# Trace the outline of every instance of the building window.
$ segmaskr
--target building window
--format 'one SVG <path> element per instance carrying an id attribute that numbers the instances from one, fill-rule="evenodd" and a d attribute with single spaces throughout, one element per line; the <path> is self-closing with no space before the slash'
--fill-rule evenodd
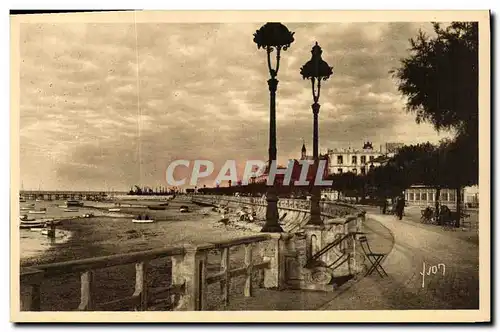
<path id="1" fill-rule="evenodd" d="M 337 156 L 337 164 L 342 165 L 343 163 L 343 156 Z"/>
<path id="2" fill-rule="evenodd" d="M 342 168 L 338 168 L 338 173 L 341 174 L 343 173 L 343 169 Z"/>
<path id="3" fill-rule="evenodd" d="M 409 201 L 413 201 L 414 199 L 414 193 L 409 193 Z"/>
<path id="4" fill-rule="evenodd" d="M 352 171 L 354 174 L 357 174 L 357 169 L 355 168 L 353 168 Z"/>
<path id="5" fill-rule="evenodd" d="M 366 169 L 364 166 L 360 168 L 362 176 L 363 175 L 367 174 L 366 173 Z"/>
<path id="6" fill-rule="evenodd" d="M 421 194 L 421 200 L 423 201 L 427 201 L 427 193 L 425 192 Z"/>
<path id="7" fill-rule="evenodd" d="M 451 191 L 450 191 L 448 195 L 449 195 L 448 198 L 449 201 L 454 202 L 456 201 L 455 193 Z"/>
<path id="8" fill-rule="evenodd" d="M 357 164 L 357 156 L 352 156 L 352 164 L 355 165 Z"/>
<path id="9" fill-rule="evenodd" d="M 366 156 L 361 156 L 360 159 L 361 164 L 366 164 Z"/>
<path id="10" fill-rule="evenodd" d="M 369 156 L 369 160 L 372 161 L 374 160 L 374 156 Z"/>
<path id="11" fill-rule="evenodd" d="M 448 199 L 448 193 L 446 192 L 441 192 L 440 196 L 440 200 L 443 201 L 447 201 Z"/>
<path id="12" fill-rule="evenodd" d="M 369 166 L 369 170 L 371 170 L 375 167 L 374 166 L 373 164 Z"/>
<path id="13" fill-rule="evenodd" d="M 420 201 L 420 197 L 421 199 L 420 194 L 421 193 L 416 192 L 418 193 L 415 193 L 415 199 L 416 201 Z"/>

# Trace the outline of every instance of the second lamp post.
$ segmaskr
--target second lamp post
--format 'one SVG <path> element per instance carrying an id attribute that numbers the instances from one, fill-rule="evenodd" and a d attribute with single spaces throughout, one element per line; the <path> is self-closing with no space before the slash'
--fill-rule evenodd
<path id="1" fill-rule="evenodd" d="M 321 57 L 322 51 L 321 47 L 316 42 L 311 51 L 312 55 L 311 59 L 301 68 L 300 72 L 303 78 L 311 80 L 313 103 L 311 106 L 313 113 L 313 145 L 314 173 L 316 176 L 319 163 L 319 140 L 318 117 L 320 106 L 319 101 L 321 85 L 321 80 L 327 80 L 333 73 L 333 68 L 328 65 Z M 320 198 L 321 192 L 319 187 L 313 184 L 311 194 L 311 205 L 310 210 L 311 216 L 308 225 L 321 225 L 323 224 L 320 213 Z M 315 177 L 312 178 L 316 181 Z"/>

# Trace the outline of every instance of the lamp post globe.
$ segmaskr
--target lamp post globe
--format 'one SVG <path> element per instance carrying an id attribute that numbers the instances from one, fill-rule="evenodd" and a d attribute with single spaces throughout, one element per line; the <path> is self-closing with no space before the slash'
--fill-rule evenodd
<path id="1" fill-rule="evenodd" d="M 318 119 L 320 106 L 319 101 L 321 86 L 321 81 L 327 81 L 333 73 L 333 68 L 328 65 L 322 58 L 322 50 L 318 43 L 316 42 L 311 51 L 311 59 L 301 67 L 300 73 L 304 79 L 307 79 L 311 81 L 313 104 L 311 105 L 313 113 L 313 148 L 314 170 L 314 174 L 318 175 L 317 172 L 319 164 L 319 130 Z M 323 225 L 320 213 L 320 188 L 313 184 L 311 192 L 310 219 L 307 225 Z"/>
<path id="2" fill-rule="evenodd" d="M 255 32 L 253 41 L 257 44 L 258 49 L 262 48 L 266 51 L 267 59 L 267 64 L 270 76 L 268 83 L 270 94 L 270 116 L 269 139 L 269 163 L 267 167 L 268 175 L 272 167 L 277 167 L 276 128 L 276 93 L 278 82 L 277 78 L 282 50 L 286 51 L 294 41 L 294 32 L 290 32 L 287 27 L 280 23 L 274 22 L 268 22 Z M 278 199 L 275 181 L 274 181 L 268 185 L 266 198 L 267 202 L 266 213 L 266 223 L 260 232 L 284 232 L 279 224 L 278 205 Z M 275 66 L 273 67 L 271 55 L 274 51 L 275 55 Z"/>

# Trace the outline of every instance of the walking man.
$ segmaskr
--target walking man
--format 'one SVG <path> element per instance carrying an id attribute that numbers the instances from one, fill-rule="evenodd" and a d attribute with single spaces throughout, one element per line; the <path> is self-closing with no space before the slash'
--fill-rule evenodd
<path id="1" fill-rule="evenodd" d="M 405 202 L 404 197 L 400 196 L 397 199 L 396 206 L 396 210 L 398 219 L 401 220 L 404 212 Z"/>

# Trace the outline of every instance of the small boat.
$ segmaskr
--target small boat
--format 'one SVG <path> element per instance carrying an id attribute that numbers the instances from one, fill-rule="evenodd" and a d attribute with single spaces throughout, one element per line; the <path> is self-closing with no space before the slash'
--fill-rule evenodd
<path id="1" fill-rule="evenodd" d="M 30 210 L 30 207 L 21 207 L 20 210 L 22 211 L 26 211 Z"/>
<path id="2" fill-rule="evenodd" d="M 151 219 L 147 214 L 143 216 L 141 215 L 140 215 L 131 221 L 134 223 L 153 223 L 154 221 L 154 219 Z"/>
<path id="3" fill-rule="evenodd" d="M 170 204 L 167 202 L 163 202 L 165 203 L 160 203 L 157 205 L 162 206 L 167 206 Z"/>
<path id="4" fill-rule="evenodd" d="M 93 213 L 89 213 L 87 214 L 83 214 L 82 217 L 85 218 L 89 218 L 94 217 L 94 214 Z"/>
<path id="5" fill-rule="evenodd" d="M 19 217 L 21 221 L 33 221 L 36 219 L 32 218 L 29 218 L 28 215 L 23 215 Z"/>
<path id="6" fill-rule="evenodd" d="M 182 205 L 179 210 L 182 214 L 183 213 L 189 212 L 189 210 L 188 206 L 183 205 L 183 207 Z"/>
<path id="7" fill-rule="evenodd" d="M 49 231 L 48 229 L 42 229 L 41 232 L 42 235 L 48 235 Z"/>
<path id="8" fill-rule="evenodd" d="M 28 213 L 31 214 L 45 214 L 46 212 L 46 208 L 42 208 L 38 210 L 29 210 Z"/>
<path id="9" fill-rule="evenodd" d="M 40 202 L 44 200 L 41 199 L 35 199 L 36 202 Z"/>
<path id="10" fill-rule="evenodd" d="M 110 212 L 119 212 L 122 210 L 119 208 L 111 208 L 107 210 Z"/>
<path id="11" fill-rule="evenodd" d="M 41 228 L 45 227 L 46 222 L 41 220 L 29 220 L 31 221 L 26 220 L 22 220 L 20 223 L 20 228 L 24 229 Z"/>
<path id="12" fill-rule="evenodd" d="M 75 208 L 68 208 L 63 211 L 65 212 L 78 212 L 79 210 Z"/>
<path id="13" fill-rule="evenodd" d="M 76 200 L 67 200 L 66 203 L 65 207 L 80 207 L 84 206 L 84 203 L 80 201 Z"/>
<path id="14" fill-rule="evenodd" d="M 58 205 L 59 208 L 67 208 L 67 206 L 65 205 Z"/>
<path id="15" fill-rule="evenodd" d="M 148 209 L 153 210 L 165 210 L 166 208 L 166 206 L 148 206 Z"/>

